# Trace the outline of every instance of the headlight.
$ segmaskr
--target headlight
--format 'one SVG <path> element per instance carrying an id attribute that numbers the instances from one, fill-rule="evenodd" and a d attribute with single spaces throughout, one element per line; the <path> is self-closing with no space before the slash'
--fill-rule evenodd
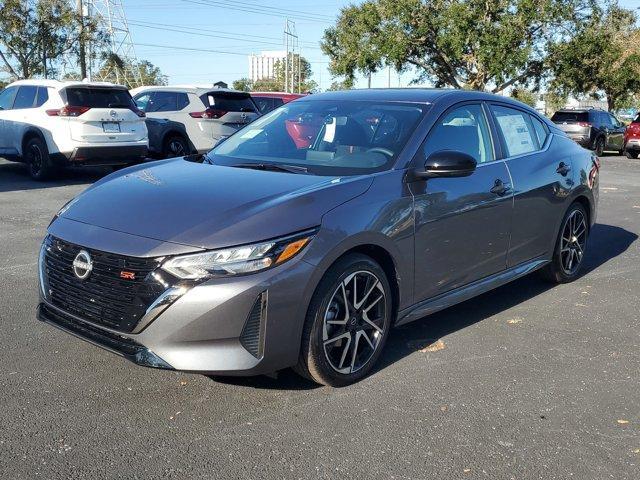
<path id="1" fill-rule="evenodd" d="M 161 267 L 165 271 L 180 279 L 197 280 L 206 278 L 246 274 L 261 271 L 283 263 L 298 254 L 308 244 L 317 231 L 313 230 L 279 239 L 260 243 L 201 253 L 174 257 L 164 262 Z"/>

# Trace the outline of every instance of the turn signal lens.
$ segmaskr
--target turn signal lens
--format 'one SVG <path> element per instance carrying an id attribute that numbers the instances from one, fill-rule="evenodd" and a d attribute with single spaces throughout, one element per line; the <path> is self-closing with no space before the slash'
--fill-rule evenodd
<path id="1" fill-rule="evenodd" d="M 299 251 L 303 249 L 305 245 L 309 242 L 310 238 L 311 237 L 307 237 L 288 244 L 284 249 L 277 259 L 275 263 L 278 264 L 283 262 L 291 258 L 296 255 Z"/>

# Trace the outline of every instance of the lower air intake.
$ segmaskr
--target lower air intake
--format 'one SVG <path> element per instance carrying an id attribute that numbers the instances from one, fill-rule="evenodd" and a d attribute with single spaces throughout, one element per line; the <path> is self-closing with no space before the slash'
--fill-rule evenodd
<path id="1" fill-rule="evenodd" d="M 240 339 L 242 346 L 254 356 L 259 359 L 263 356 L 264 344 L 264 336 L 266 319 L 267 299 L 267 293 L 266 291 L 258 296 L 250 312 L 243 329 Z"/>

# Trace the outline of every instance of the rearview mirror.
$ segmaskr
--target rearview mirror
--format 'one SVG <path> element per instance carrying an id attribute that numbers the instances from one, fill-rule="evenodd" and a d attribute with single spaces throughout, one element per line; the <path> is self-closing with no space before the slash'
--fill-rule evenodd
<path id="1" fill-rule="evenodd" d="M 475 171 L 477 164 L 476 160 L 472 156 L 462 152 L 453 150 L 443 150 L 432 153 L 426 160 L 423 169 L 418 169 L 415 173 L 416 177 L 423 179 L 438 177 L 462 177 L 471 175 Z"/>

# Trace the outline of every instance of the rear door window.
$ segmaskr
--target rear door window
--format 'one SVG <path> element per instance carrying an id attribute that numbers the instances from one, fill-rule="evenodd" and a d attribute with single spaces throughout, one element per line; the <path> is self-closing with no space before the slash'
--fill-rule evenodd
<path id="1" fill-rule="evenodd" d="M 496 119 L 497 126 L 502 136 L 504 145 L 506 149 L 508 157 L 527 154 L 538 150 L 536 135 L 529 115 L 521 110 L 495 105 L 491 105 L 491 109 Z"/>
<path id="2" fill-rule="evenodd" d="M 35 100 L 37 92 L 37 86 L 21 86 L 19 88 L 14 102 L 13 109 L 25 109 L 34 107 Z"/>
<path id="3" fill-rule="evenodd" d="M 77 87 L 68 87 L 62 90 L 63 97 L 69 106 L 82 106 L 92 108 L 136 108 L 135 104 L 129 92 L 125 89 L 120 89 L 104 87 L 88 87 L 81 86 Z"/>
<path id="4" fill-rule="evenodd" d="M 228 112 L 258 112 L 249 94 L 236 93 L 230 92 L 210 92 L 200 97 L 206 106 Z"/>
<path id="5" fill-rule="evenodd" d="M 148 112 L 149 102 L 152 94 L 149 92 L 141 94 L 140 94 L 136 96 L 134 100 L 136 104 L 139 109 L 145 112 Z"/>
<path id="6" fill-rule="evenodd" d="M 558 111 L 559 112 L 555 112 L 551 118 L 552 121 L 556 123 L 569 123 L 588 122 L 589 120 L 587 112 Z"/>
<path id="7" fill-rule="evenodd" d="M 148 111 L 151 112 L 162 112 L 177 111 L 177 92 L 170 92 L 158 91 L 153 94 L 151 101 L 152 107 L 151 105 Z"/>

